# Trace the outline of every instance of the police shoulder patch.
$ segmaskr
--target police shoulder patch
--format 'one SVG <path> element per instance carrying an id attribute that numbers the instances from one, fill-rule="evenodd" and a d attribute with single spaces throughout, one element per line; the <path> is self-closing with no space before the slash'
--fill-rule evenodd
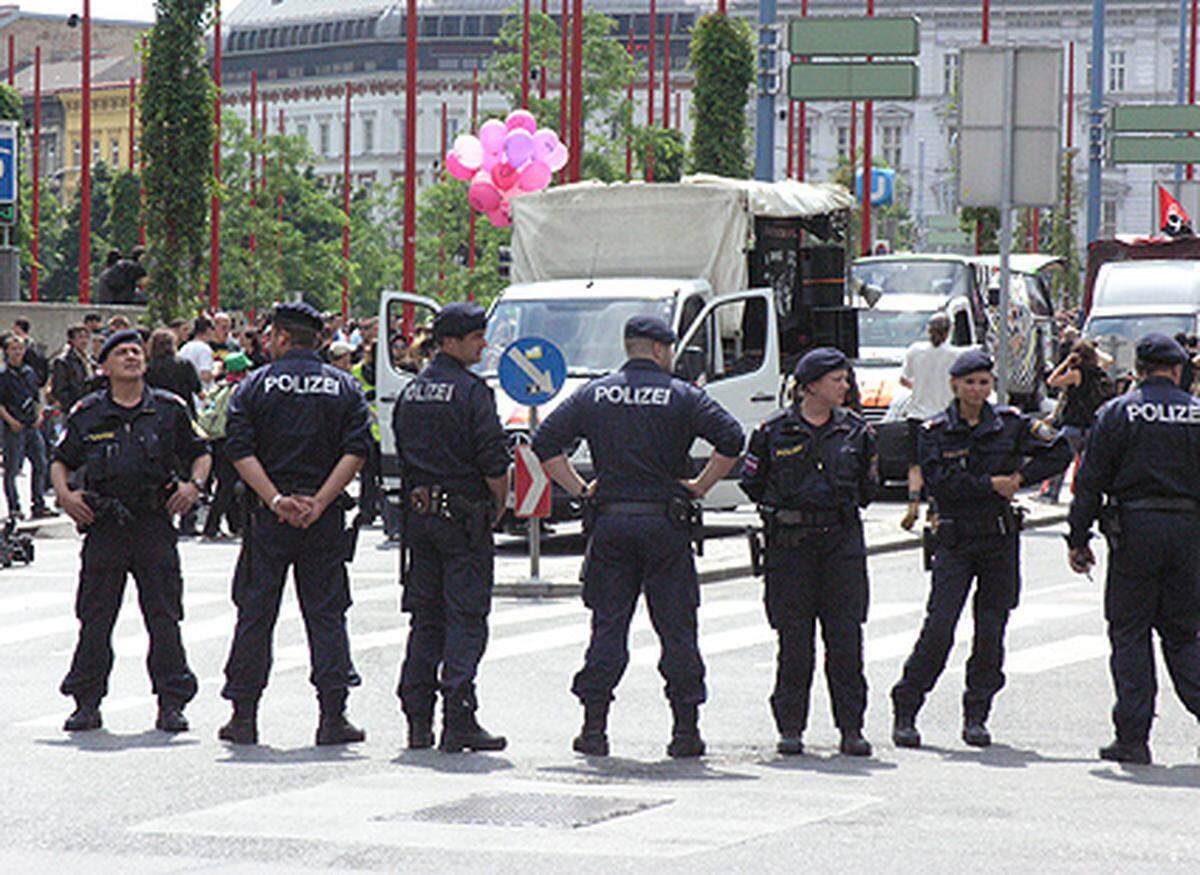
<path id="1" fill-rule="evenodd" d="M 91 407 L 101 400 L 104 396 L 103 390 L 98 390 L 87 395 L 78 400 L 72 407 L 68 415 L 73 415 L 78 412 L 85 410 Z"/>

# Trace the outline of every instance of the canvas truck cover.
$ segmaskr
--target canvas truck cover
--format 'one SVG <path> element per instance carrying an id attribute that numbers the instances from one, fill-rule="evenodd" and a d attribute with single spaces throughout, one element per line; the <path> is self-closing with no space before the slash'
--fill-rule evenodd
<path id="1" fill-rule="evenodd" d="M 559 187 L 514 200 L 513 223 L 512 280 L 516 283 L 587 277 L 629 277 L 704 278 L 718 295 L 748 287 L 747 253 L 753 246 L 753 219 L 755 215 L 812 217 L 850 208 L 853 199 L 842 187 L 791 182 L 765 183 L 696 175 L 672 184 L 586 182 Z"/>

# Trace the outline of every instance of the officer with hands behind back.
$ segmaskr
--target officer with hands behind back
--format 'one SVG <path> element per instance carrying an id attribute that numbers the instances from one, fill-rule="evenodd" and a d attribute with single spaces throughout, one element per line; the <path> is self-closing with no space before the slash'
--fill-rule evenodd
<path id="1" fill-rule="evenodd" d="M 1004 685 L 1003 662 L 1004 632 L 1010 612 L 1018 603 L 1020 584 L 1019 550 L 1020 518 L 1011 503 L 1018 489 L 1063 472 L 1072 459 L 1067 440 L 1044 424 L 1009 407 L 995 407 L 987 401 L 995 385 L 992 357 L 977 348 L 962 352 L 949 371 L 955 399 L 946 410 L 923 423 L 918 436 L 918 454 L 926 488 L 938 517 L 931 590 L 920 635 L 891 694 L 894 715 L 893 742 L 902 747 L 920 747 L 921 739 L 915 724 L 916 715 L 944 668 L 954 640 L 955 629 L 973 580 L 976 584 L 973 607 L 975 629 L 971 655 L 966 666 L 966 689 L 963 697 L 964 743 L 981 748 L 992 743 L 986 724 L 993 698 Z"/>
<path id="2" fill-rule="evenodd" d="M 355 477 L 369 450 L 369 409 L 354 376 L 321 362 L 316 351 L 323 325 L 320 314 L 306 303 L 277 303 L 273 312 L 270 344 L 273 362 L 245 377 L 229 404 L 225 453 L 254 495 L 233 586 L 237 620 L 221 696 L 233 702 L 233 717 L 219 732 L 220 739 L 239 744 L 257 744 L 257 706 L 269 675 L 273 631 L 289 566 L 293 568 L 312 659 L 311 681 L 316 688 L 320 711 L 316 745 L 331 745 L 362 741 L 366 734 L 345 719 L 347 689 L 361 682 L 351 660 L 345 615 L 351 600 L 346 564 L 351 557 L 345 522 L 344 488 Z"/>
<path id="3" fill-rule="evenodd" d="M 494 573 L 492 528 L 506 507 L 510 457 L 491 388 L 467 368 L 479 362 L 485 347 L 486 314 L 474 303 L 455 302 L 444 307 L 434 319 L 433 335 L 438 351 L 426 367 L 402 391 L 394 411 L 392 425 L 404 484 L 405 544 L 411 567 L 403 576 L 402 610 L 411 614 L 411 627 L 397 691 L 408 723 L 408 748 L 421 749 L 433 746 L 433 716 L 439 687 L 442 695 L 443 727 L 439 748 L 445 752 L 504 750 L 507 739 L 487 733 L 478 723 L 475 677 L 487 643 Z"/>
<path id="4" fill-rule="evenodd" d="M 794 374 L 800 397 L 794 405 L 768 418 L 750 437 L 740 486 L 759 505 L 766 528 L 766 605 L 768 618 L 779 639 L 776 685 L 770 701 L 780 738 L 777 749 L 784 754 L 802 754 L 814 665 L 814 630 L 819 617 L 825 649 L 825 667 L 835 721 L 841 733 L 840 752 L 853 756 L 869 756 L 873 750 L 861 733 L 868 689 L 863 671 L 862 625 L 867 616 L 868 586 L 865 544 L 858 510 L 869 503 L 876 461 L 874 432 L 855 414 L 842 406 L 849 387 L 847 358 L 840 350 L 824 347 L 809 351 L 798 361 Z"/>
<path id="5" fill-rule="evenodd" d="M 75 698 L 77 707 L 64 726 L 65 731 L 97 730 L 102 724 L 99 704 L 106 692 L 114 657 L 111 640 L 128 574 L 133 574 L 149 638 L 148 668 L 159 705 L 156 729 L 177 733 L 189 729 L 182 710 L 197 692 L 197 679 L 188 667 L 179 628 L 183 616 L 180 560 L 171 515 L 187 513 L 198 501 L 212 461 L 206 447 L 193 428 L 183 401 L 174 395 L 145 385 L 145 356 L 139 333 L 130 329 L 111 334 L 98 353 L 98 365 L 108 377 L 108 387 L 83 397 L 70 412 L 55 451 L 50 475 L 59 503 L 85 535 L 76 605 L 81 631 L 70 669 L 60 691 Z M 70 473 L 82 469 L 82 489 L 70 483 Z"/>
<path id="6" fill-rule="evenodd" d="M 663 648 L 659 665 L 675 721 L 667 753 L 673 757 L 701 757 L 706 749 L 698 730 L 698 706 L 705 700 L 704 667 L 697 643 L 698 580 L 691 550 L 692 501 L 700 498 L 733 468 L 741 453 L 745 435 L 736 420 L 702 390 L 670 375 L 675 334 L 660 318 L 635 315 L 623 327 L 627 361 L 618 372 L 583 385 L 545 420 L 534 437 L 533 448 L 551 477 L 573 497 L 589 496 L 596 503 L 583 580 L 583 600 L 592 612 L 592 633 L 583 668 L 576 674 L 571 689 L 584 706 L 584 725 L 573 746 L 578 753 L 608 755 L 607 718 L 614 691 L 628 663 L 628 629 L 640 593 L 644 591 L 651 620 Z M 565 453 L 579 437 L 587 438 L 597 479 L 584 483 Z M 700 475 L 691 479 L 690 450 L 697 436 L 711 443 L 715 450 Z"/>
<path id="7" fill-rule="evenodd" d="M 1190 713 L 1200 719 L 1200 412 L 1200 401 L 1177 386 L 1188 355 L 1173 338 L 1154 332 L 1141 339 L 1136 347 L 1137 387 L 1102 408 L 1085 446 L 1069 516 L 1069 564 L 1077 573 L 1089 573 L 1096 560 L 1088 543 L 1093 521 L 1099 518 L 1110 548 L 1104 607 L 1112 652 L 1110 666 L 1117 697 L 1113 713 L 1116 741 L 1098 751 L 1101 759 L 1147 765 L 1151 760 L 1148 740 L 1155 706 L 1156 684 L 1151 629 L 1158 632 L 1167 668 L 1179 697 Z M 1108 505 L 1101 507 L 1102 495 L 1108 495 Z"/>

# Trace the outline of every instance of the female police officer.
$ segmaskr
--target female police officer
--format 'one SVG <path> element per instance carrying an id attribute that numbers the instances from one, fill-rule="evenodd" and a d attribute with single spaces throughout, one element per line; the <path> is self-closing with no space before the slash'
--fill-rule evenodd
<path id="1" fill-rule="evenodd" d="M 992 742 L 986 724 L 993 696 L 1003 687 L 1003 636 L 1009 613 L 1017 604 L 1020 584 L 1019 563 L 1019 519 L 1010 503 L 1018 489 L 1062 472 L 1072 459 L 1067 441 L 1043 424 L 1008 407 L 993 407 L 987 400 L 994 386 L 992 357 L 977 348 L 961 353 L 950 372 L 955 401 L 944 411 L 924 423 L 918 437 L 918 454 L 926 486 L 938 518 L 931 593 L 923 626 L 900 680 L 891 692 L 894 709 L 893 742 L 901 747 L 918 747 L 922 741 L 915 725 L 916 714 L 945 666 L 954 638 L 954 631 L 972 581 L 977 581 L 973 607 L 975 630 L 972 652 L 966 667 L 963 741 L 971 746 L 986 747 Z"/>
<path id="2" fill-rule="evenodd" d="M 759 505 L 767 528 L 766 603 L 768 618 L 779 639 L 776 685 L 770 701 L 780 736 L 778 750 L 785 754 L 803 754 L 802 734 L 806 726 L 814 664 L 814 625 L 819 617 L 826 652 L 825 667 L 836 722 L 842 734 L 840 752 L 854 756 L 870 756 L 872 747 L 861 735 L 867 688 L 863 670 L 862 624 L 867 617 L 868 583 L 863 532 L 857 509 L 869 503 L 875 453 L 874 433 L 858 416 L 842 407 L 849 387 L 847 358 L 840 351 L 826 347 L 811 350 L 798 362 L 794 374 L 800 397 L 797 403 L 767 419 L 751 436 L 741 481 L 743 491 Z"/>

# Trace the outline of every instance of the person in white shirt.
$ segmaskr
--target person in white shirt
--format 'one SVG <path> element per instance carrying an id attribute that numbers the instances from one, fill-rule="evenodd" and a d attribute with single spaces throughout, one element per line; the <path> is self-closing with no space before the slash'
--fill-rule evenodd
<path id="1" fill-rule="evenodd" d="M 962 349 L 947 343 L 951 326 L 949 316 L 940 312 L 933 315 L 927 323 L 928 341 L 915 342 L 906 350 L 900 378 L 900 384 L 912 391 L 906 411 L 908 466 L 907 476 L 909 507 L 901 523 L 902 528 L 911 529 L 919 515 L 921 494 L 923 482 L 917 455 L 917 434 L 922 422 L 945 409 L 954 400 L 950 382 L 950 369 Z"/>
<path id="2" fill-rule="evenodd" d="M 198 316 L 194 322 L 191 337 L 178 351 L 178 356 L 190 362 L 196 370 L 203 388 L 207 390 L 213 382 L 215 366 L 214 354 L 209 342 L 213 332 L 213 323 L 205 316 Z"/>

